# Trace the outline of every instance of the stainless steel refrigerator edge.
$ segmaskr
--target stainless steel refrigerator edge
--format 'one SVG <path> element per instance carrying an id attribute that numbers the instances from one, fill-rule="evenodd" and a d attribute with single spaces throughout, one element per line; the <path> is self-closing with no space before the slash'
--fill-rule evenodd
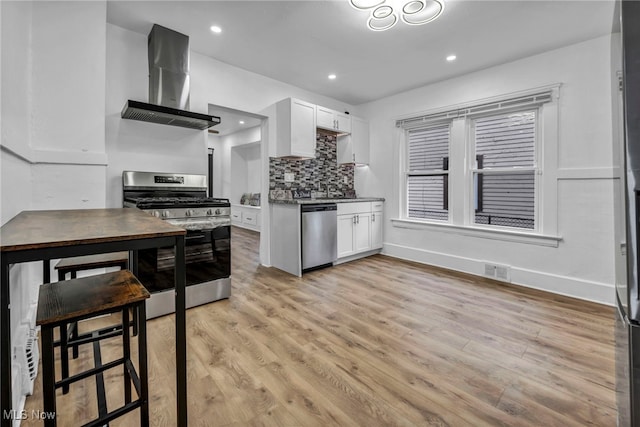
<path id="1" fill-rule="evenodd" d="M 638 267 L 640 259 L 640 255 L 638 251 L 640 211 L 640 24 L 640 2 L 632 1 L 621 1 L 617 3 L 620 8 L 623 61 L 622 66 L 622 89 L 623 119 L 622 134 L 625 144 L 625 188 L 626 264 L 627 270 L 626 279 L 616 280 L 616 295 L 617 309 L 615 337 L 616 341 L 616 397 L 618 409 L 618 426 L 640 426 L 640 304 Z"/>

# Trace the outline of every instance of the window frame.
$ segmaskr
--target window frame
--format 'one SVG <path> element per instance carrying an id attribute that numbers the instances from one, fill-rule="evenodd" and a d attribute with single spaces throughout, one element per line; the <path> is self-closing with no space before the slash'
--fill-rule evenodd
<path id="1" fill-rule="evenodd" d="M 559 144 L 559 104 L 561 83 L 535 88 L 396 117 L 397 136 L 399 143 L 399 187 L 400 193 L 397 218 L 390 218 L 393 227 L 417 230 L 428 230 L 535 245 L 557 247 L 562 239 L 558 234 L 558 182 L 559 166 L 557 156 Z M 470 136 L 470 123 L 478 117 L 504 114 L 530 110 L 536 110 L 535 171 L 534 208 L 534 229 L 476 224 L 474 218 L 473 175 L 469 164 L 471 143 L 476 144 Z M 413 218 L 408 217 L 408 180 L 407 176 L 408 160 L 408 130 L 442 124 L 450 123 L 449 154 L 449 198 L 448 221 Z"/>

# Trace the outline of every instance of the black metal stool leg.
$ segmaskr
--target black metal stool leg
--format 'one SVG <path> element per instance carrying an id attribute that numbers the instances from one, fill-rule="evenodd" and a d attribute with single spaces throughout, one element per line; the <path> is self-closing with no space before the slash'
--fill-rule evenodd
<path id="1" fill-rule="evenodd" d="M 71 339 L 75 341 L 78 337 L 78 323 L 74 321 L 71 325 L 72 330 Z M 72 347 L 73 359 L 77 359 L 79 356 L 79 346 L 75 343 Z M 77 278 L 77 271 L 73 269 L 70 273 L 71 279 L 73 279 Z"/>
<path id="2" fill-rule="evenodd" d="M 62 323 L 59 328 L 60 338 L 60 346 L 61 368 L 61 374 L 63 380 L 69 377 L 69 369 L 68 334 L 67 323 Z M 69 391 L 69 385 L 62 386 L 63 394 L 67 394 Z"/>
<path id="3" fill-rule="evenodd" d="M 147 345 L 145 300 L 137 305 L 137 309 L 139 322 L 138 348 L 139 352 L 138 358 L 140 384 L 141 392 L 139 398 L 141 400 L 140 417 L 141 426 L 145 427 L 149 427 L 149 408 L 148 385 Z"/>
<path id="4" fill-rule="evenodd" d="M 130 345 L 129 313 L 129 307 L 125 307 L 122 311 L 122 325 L 123 347 L 123 358 L 126 360 L 130 360 L 131 356 Z M 128 368 L 126 364 L 124 364 L 124 382 L 125 400 L 125 404 L 130 403 L 132 399 L 131 388 L 131 376 Z"/>

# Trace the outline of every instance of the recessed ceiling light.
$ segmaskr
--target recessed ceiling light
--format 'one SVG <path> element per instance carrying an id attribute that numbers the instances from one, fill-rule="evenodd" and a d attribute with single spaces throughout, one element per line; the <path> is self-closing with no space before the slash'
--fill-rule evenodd
<path id="1" fill-rule="evenodd" d="M 457 56 L 455 55 L 450 55 L 446 57 L 446 60 L 450 62 L 456 60 Z"/>
<path id="2" fill-rule="evenodd" d="M 240 120 L 239 123 L 239 124 L 243 125 L 241 124 L 245 124 L 246 123 L 242 120 Z"/>
<path id="3" fill-rule="evenodd" d="M 328 74 L 328 79 L 333 80 L 337 78 L 336 74 L 330 74 L 329 76 Z"/>
<path id="4" fill-rule="evenodd" d="M 215 33 L 221 33 L 222 31 L 222 30 L 219 26 L 215 26 L 215 25 L 210 27 L 210 30 Z"/>

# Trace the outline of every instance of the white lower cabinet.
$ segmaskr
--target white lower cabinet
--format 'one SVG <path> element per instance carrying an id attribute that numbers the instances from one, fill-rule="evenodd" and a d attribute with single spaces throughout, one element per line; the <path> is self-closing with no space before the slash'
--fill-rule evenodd
<path id="1" fill-rule="evenodd" d="M 356 223 L 354 227 L 354 240 L 355 252 L 362 252 L 371 249 L 371 213 L 360 213 L 356 215 Z"/>
<path id="2" fill-rule="evenodd" d="M 355 252 L 355 248 L 353 236 L 354 231 L 355 219 L 355 215 L 338 215 L 337 220 L 337 257 L 339 258 L 353 254 Z"/>
<path id="3" fill-rule="evenodd" d="M 260 231 L 260 207 L 244 205 L 231 205 L 231 220 L 232 224 L 241 227 L 249 229 L 256 231 Z"/>
<path id="4" fill-rule="evenodd" d="M 383 216 L 382 212 L 372 212 L 371 217 L 371 245 L 372 249 L 379 249 L 383 247 Z"/>
<path id="5" fill-rule="evenodd" d="M 380 248 L 382 247 L 382 212 L 372 212 L 372 202 L 355 202 L 353 203 L 342 203 L 338 204 L 338 234 L 337 239 L 338 243 L 337 254 L 338 259 Z"/>

